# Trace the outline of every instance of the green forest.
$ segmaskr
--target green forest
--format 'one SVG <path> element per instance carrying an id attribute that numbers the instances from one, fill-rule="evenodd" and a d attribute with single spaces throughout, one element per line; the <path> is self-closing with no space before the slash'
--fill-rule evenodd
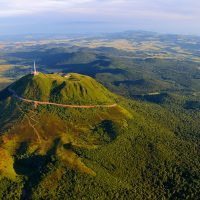
<path id="1" fill-rule="evenodd" d="M 191 59 L 179 59 L 177 52 L 173 52 L 176 58 L 168 59 L 146 56 L 156 52 L 138 51 L 133 52 L 109 47 L 101 47 L 91 48 L 51 43 L 53 44 L 40 44 L 28 47 L 24 46 L 18 49 L 7 49 L 0 53 L 0 59 L 4 60 L 3 64 L 9 65 L 8 69 L 1 73 L 3 78 L 10 79 L 9 83 L 0 83 L 0 199 L 11 200 L 44 200 L 48 199 L 59 200 L 111 200 L 137 200 L 156 199 L 171 200 L 200 200 L 200 122 L 200 76 L 199 63 Z M 46 105 L 38 104 L 35 108 L 33 103 L 28 103 L 15 96 L 34 101 L 49 102 L 60 104 L 83 105 L 117 105 L 112 107 L 76 108 L 66 108 L 53 105 Z M 199 52 L 186 41 L 182 47 L 177 38 L 163 37 L 158 38 L 168 45 L 180 46 L 196 55 Z M 129 33 L 122 35 L 116 33 L 115 38 L 131 40 L 152 40 L 153 35 L 135 38 Z M 33 76 L 30 72 L 32 61 L 37 56 L 39 76 Z M 112 41 L 113 36 L 106 39 Z M 93 39 L 85 39 L 90 43 Z M 9 89 L 13 90 L 16 94 L 11 93 Z"/>

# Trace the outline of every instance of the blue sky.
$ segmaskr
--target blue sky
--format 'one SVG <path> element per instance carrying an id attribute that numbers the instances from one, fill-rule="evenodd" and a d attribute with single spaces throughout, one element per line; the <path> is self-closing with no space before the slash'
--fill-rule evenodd
<path id="1" fill-rule="evenodd" d="M 16 34 L 39 33 L 81 33 L 112 32 L 130 30 L 145 30 L 168 33 L 175 33 L 200 35 L 200 0 L 0 0 L 0 34 Z"/>

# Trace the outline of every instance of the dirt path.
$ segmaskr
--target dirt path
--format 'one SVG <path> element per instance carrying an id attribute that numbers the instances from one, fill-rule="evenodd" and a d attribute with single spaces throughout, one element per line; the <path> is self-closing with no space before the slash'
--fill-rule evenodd
<path id="1" fill-rule="evenodd" d="M 75 105 L 61 104 L 50 102 L 45 102 L 32 100 L 23 98 L 17 95 L 15 91 L 9 88 L 8 87 L 9 92 L 13 95 L 12 96 L 22 101 L 29 103 L 33 103 L 36 108 L 37 108 L 37 105 L 53 105 L 66 108 L 109 108 L 116 107 L 117 105 L 116 103 L 111 105 Z"/>
<path id="2" fill-rule="evenodd" d="M 32 113 L 32 114 L 33 115 L 29 116 L 23 111 L 23 107 L 22 109 L 17 103 L 18 108 L 25 116 L 28 121 L 29 126 L 32 128 L 37 137 L 39 143 L 41 143 L 41 138 L 39 133 L 37 129 L 36 130 L 36 126 L 39 122 L 36 120 L 34 118 L 36 114 L 32 111 L 30 110 Z"/>

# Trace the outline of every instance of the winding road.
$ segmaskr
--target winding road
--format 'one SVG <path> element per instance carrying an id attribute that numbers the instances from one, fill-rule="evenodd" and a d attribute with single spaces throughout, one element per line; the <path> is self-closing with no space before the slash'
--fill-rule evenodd
<path id="1" fill-rule="evenodd" d="M 14 97 L 22 101 L 29 103 L 33 103 L 36 109 L 37 107 L 37 105 L 51 105 L 67 108 L 109 108 L 116 107 L 117 105 L 116 103 L 111 105 L 75 105 L 61 104 L 50 102 L 45 102 L 32 100 L 24 98 L 21 97 L 17 95 L 15 91 L 10 88 L 8 88 L 8 90 L 12 95 Z"/>

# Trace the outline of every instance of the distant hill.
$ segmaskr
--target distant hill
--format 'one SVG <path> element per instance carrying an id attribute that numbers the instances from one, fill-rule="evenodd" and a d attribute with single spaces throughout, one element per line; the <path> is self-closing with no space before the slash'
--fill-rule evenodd
<path id="1" fill-rule="evenodd" d="M 128 91 L 133 95 L 141 94 L 145 94 L 157 92 L 162 91 L 166 91 L 170 89 L 173 89 L 174 85 L 167 82 L 154 79 L 142 78 L 143 79 L 134 80 L 116 81 L 112 83 L 119 88 L 124 88 L 124 91 Z"/>

